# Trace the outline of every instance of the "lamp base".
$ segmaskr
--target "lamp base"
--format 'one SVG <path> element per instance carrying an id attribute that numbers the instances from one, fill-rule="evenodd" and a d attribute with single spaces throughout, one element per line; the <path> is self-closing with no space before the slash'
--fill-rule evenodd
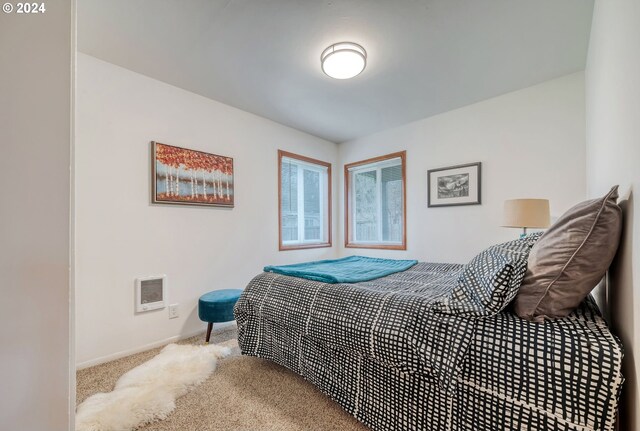
<path id="1" fill-rule="evenodd" d="M 524 226 L 523 231 L 520 235 L 520 239 L 522 239 L 527 236 L 527 228 L 525 227 Z"/>

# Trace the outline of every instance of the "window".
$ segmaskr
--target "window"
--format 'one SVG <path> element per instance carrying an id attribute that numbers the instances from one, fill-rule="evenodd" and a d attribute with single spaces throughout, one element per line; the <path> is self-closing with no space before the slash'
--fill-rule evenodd
<path id="1" fill-rule="evenodd" d="M 278 154 L 279 162 L 279 226 L 280 250 L 321 247 L 331 247 L 331 164 L 317 160 L 279 150 Z"/>
<path id="2" fill-rule="evenodd" d="M 406 204 L 405 169 L 406 151 L 401 152 L 345 165 L 345 188 L 346 192 L 345 201 L 345 246 L 359 248 L 376 248 L 406 250 Z"/>

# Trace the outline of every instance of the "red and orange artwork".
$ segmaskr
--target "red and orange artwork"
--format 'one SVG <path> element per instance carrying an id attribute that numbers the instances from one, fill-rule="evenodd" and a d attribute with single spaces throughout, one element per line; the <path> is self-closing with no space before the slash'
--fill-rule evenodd
<path id="1" fill-rule="evenodd" d="M 204 205 L 234 207 L 233 158 L 172 146 L 152 141 L 153 191 L 152 199 L 154 203 L 166 203 Z"/>

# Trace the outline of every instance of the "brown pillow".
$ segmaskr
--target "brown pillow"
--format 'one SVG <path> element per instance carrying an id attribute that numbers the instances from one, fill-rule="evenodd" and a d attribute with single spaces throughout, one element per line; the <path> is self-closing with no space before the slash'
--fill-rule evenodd
<path id="1" fill-rule="evenodd" d="M 523 282 L 514 301 L 515 311 L 518 316 L 529 320 L 541 322 L 547 319 L 564 317 L 577 308 L 584 299 L 599 282 L 605 274 L 613 259 L 618 246 L 622 225 L 622 212 L 617 204 L 618 186 L 614 186 L 608 194 L 602 198 L 583 202 L 570 209 L 552 225 L 533 247 L 528 258 L 528 268 Z"/>

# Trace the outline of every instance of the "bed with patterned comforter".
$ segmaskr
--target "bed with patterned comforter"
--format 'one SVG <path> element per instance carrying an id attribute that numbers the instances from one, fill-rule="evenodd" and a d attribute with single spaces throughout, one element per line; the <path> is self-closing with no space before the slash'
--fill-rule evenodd
<path id="1" fill-rule="evenodd" d="M 341 405 L 344 409 L 373 430 L 514 430 L 529 431 L 552 430 L 580 431 L 613 430 L 622 380 L 621 369 L 622 347 L 610 332 L 591 297 L 569 317 L 540 324 L 525 321 L 508 311 L 477 313 L 456 309 L 454 298 L 467 295 L 459 290 L 459 281 L 464 274 L 464 265 L 419 263 L 408 270 L 366 282 L 350 284 L 330 284 L 265 272 L 252 280 L 236 305 L 235 311 L 239 332 L 238 340 L 243 354 L 269 359 L 301 375 Z M 474 299 L 465 297 L 463 302 L 475 308 Z"/>

